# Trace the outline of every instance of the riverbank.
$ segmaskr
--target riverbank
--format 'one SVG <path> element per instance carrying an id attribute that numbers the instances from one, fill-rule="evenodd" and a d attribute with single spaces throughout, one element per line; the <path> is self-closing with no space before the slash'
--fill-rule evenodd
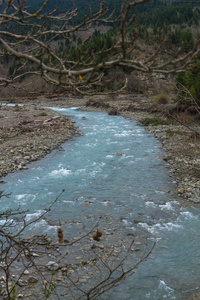
<path id="1" fill-rule="evenodd" d="M 197 121 L 189 115 L 182 114 L 183 122 L 186 126 L 182 125 L 178 122 L 168 116 L 174 109 L 174 103 L 157 103 L 153 102 L 150 96 L 140 95 L 118 95 L 114 99 L 108 98 L 91 99 L 85 104 L 87 105 L 86 109 L 88 110 L 106 111 L 112 115 L 121 115 L 127 118 L 138 121 L 141 124 L 145 124 L 147 130 L 159 139 L 165 152 L 163 158 L 166 162 L 166 165 L 169 169 L 170 175 L 177 187 L 177 194 L 187 205 L 190 203 L 200 203 L 200 139 L 198 134 L 200 131 L 199 121 Z"/>
<path id="2" fill-rule="evenodd" d="M 20 106 L 16 104 L 12 107 L 8 106 L 0 106 L 0 177 L 6 176 L 8 173 L 21 170 L 26 168 L 26 166 L 29 162 L 37 160 L 49 153 L 54 149 L 59 147 L 64 142 L 78 133 L 74 123 L 68 118 L 52 110 L 36 106 L 30 105 Z M 1 184 L 5 182 L 0 179 Z"/>
<path id="3" fill-rule="evenodd" d="M 51 98 L 40 97 L 32 99 L 15 99 L 16 103 L 32 104 L 33 106 L 26 105 L 24 108 L 16 106 L 12 108 L 1 108 L 0 114 L 1 142 L 0 176 L 4 176 L 10 172 L 25 168 L 28 162 L 38 159 L 56 148 L 73 135 L 77 133 L 77 130 L 69 119 L 53 111 L 42 108 L 37 106 L 54 106 L 65 107 L 80 106 L 82 110 L 101 111 L 107 112 L 110 114 L 118 114 L 136 121 L 140 122 L 157 117 L 157 124 L 152 125 L 150 121 L 146 129 L 161 141 L 165 154 L 163 158 L 166 162 L 166 165 L 169 169 L 174 182 L 177 186 L 177 194 L 188 203 L 200 203 L 200 140 L 193 132 L 184 126 L 171 120 L 161 125 L 159 120 L 168 120 L 166 117 L 166 111 L 170 111 L 171 107 L 169 103 L 165 104 L 152 103 L 150 97 L 146 95 L 127 95 L 92 97 L 71 97 L 52 95 Z M 193 129 L 199 131 L 199 125 L 192 125 Z M 9 120 L 15 120 L 15 124 L 11 124 Z"/>

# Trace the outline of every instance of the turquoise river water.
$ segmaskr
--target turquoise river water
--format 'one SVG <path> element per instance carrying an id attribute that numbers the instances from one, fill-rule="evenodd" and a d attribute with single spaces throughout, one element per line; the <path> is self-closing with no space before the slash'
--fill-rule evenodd
<path id="1" fill-rule="evenodd" d="M 175 188 L 162 159 L 161 143 L 143 128 L 134 122 L 119 116 L 110 116 L 104 113 L 85 112 L 74 108 L 65 109 L 53 108 L 66 115 L 70 115 L 76 122 L 83 135 L 75 137 L 63 144 L 61 149 L 54 151 L 41 160 L 30 164 L 28 169 L 8 175 L 5 179 L 7 183 L 3 186 L 6 193 L 12 192 L 12 196 L 8 200 L 1 199 L 1 210 L 18 207 L 20 204 L 24 210 L 29 209 L 27 220 L 39 215 L 52 202 L 62 189 L 66 190 L 50 214 L 51 223 L 43 220 L 34 226 L 37 231 L 51 235 L 55 235 L 58 222 L 66 223 L 72 235 L 76 235 L 78 226 L 85 224 L 87 229 L 88 224 L 94 225 L 99 218 L 109 221 L 106 230 L 111 232 L 115 228 L 116 234 L 123 235 L 134 234 L 151 241 L 156 241 L 156 246 L 148 259 L 140 265 L 136 273 L 121 287 L 111 292 L 107 299 L 148 299 L 152 300 L 167 299 L 188 299 L 193 292 L 198 292 L 200 272 L 200 232 L 199 207 L 183 207 L 173 192 Z"/>

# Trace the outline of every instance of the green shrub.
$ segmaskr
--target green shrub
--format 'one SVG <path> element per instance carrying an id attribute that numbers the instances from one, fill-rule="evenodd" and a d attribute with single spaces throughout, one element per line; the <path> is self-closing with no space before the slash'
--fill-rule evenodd
<path id="1" fill-rule="evenodd" d="M 160 104 L 168 104 L 170 101 L 170 99 L 169 95 L 165 94 L 159 94 L 155 96 L 151 99 L 154 101 Z"/>
<path id="2" fill-rule="evenodd" d="M 41 112 L 38 116 L 47 116 L 49 115 L 45 112 Z"/>
<path id="3" fill-rule="evenodd" d="M 167 130 L 166 133 L 167 136 L 172 137 L 174 136 L 175 132 L 171 130 Z"/>
<path id="4" fill-rule="evenodd" d="M 143 88 L 144 88 L 143 84 L 142 84 L 141 80 L 136 74 L 132 72 L 129 76 L 128 74 L 127 92 L 128 91 L 130 93 L 141 93 L 142 89 Z"/>
<path id="5" fill-rule="evenodd" d="M 154 126 L 163 125 L 169 125 L 173 123 L 171 120 L 167 119 L 162 119 L 154 117 L 155 118 L 145 118 L 141 120 L 140 121 L 141 124 L 145 126 L 149 126 L 150 125 Z"/>
<path id="6" fill-rule="evenodd" d="M 185 136 L 186 133 L 184 131 L 176 130 L 168 130 L 167 129 L 166 134 L 168 137 L 173 137 L 175 135 L 181 135 Z"/>
<path id="7" fill-rule="evenodd" d="M 181 84 L 185 87 L 186 87 L 196 101 L 200 103 L 200 59 L 198 59 L 195 65 L 191 67 L 191 68 L 188 72 L 179 74 L 176 79 L 178 84 L 179 83 Z M 189 97 L 188 96 L 188 102 L 192 100 Z"/>

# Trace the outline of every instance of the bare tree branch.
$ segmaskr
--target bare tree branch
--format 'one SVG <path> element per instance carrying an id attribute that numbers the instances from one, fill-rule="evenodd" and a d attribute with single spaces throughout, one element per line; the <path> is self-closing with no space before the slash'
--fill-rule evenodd
<path id="1" fill-rule="evenodd" d="M 105 81 L 104 74 L 115 67 L 126 67 L 146 73 L 164 73 L 162 74 L 178 73 L 187 70 L 189 65 L 199 53 L 199 42 L 197 42 L 193 50 L 187 53 L 180 49 L 167 61 L 160 62 L 159 55 L 165 44 L 167 38 L 167 34 L 163 34 L 163 38 L 160 44 L 153 54 L 148 55 L 146 59 L 133 58 L 132 52 L 137 35 L 131 41 L 128 36 L 128 29 L 135 15 L 130 18 L 131 11 L 136 5 L 140 5 L 149 1 L 141 0 L 124 2 L 119 15 L 115 17 L 114 12 L 108 13 L 108 8 L 103 1 L 100 5 L 99 10 L 94 13 L 89 5 L 88 8 L 88 15 L 84 17 L 83 21 L 77 25 L 72 25 L 79 11 L 74 7 L 61 15 L 55 10 L 45 14 L 45 8 L 48 4 L 49 0 L 45 0 L 39 9 L 32 13 L 25 0 L 9 0 L 4 10 L 0 15 L 0 57 L 6 56 L 17 59 L 17 63 L 11 75 L 0 78 L 0 86 L 6 86 L 28 76 L 34 74 L 41 77 L 47 82 L 64 89 L 76 92 L 83 94 L 88 93 L 98 93 Z M 85 40 L 82 45 L 77 48 L 79 53 L 79 59 L 72 61 L 66 51 L 64 56 L 56 51 L 54 43 L 57 38 L 72 43 L 73 35 L 81 31 L 87 32 L 96 21 L 106 25 L 119 24 L 119 39 L 109 48 L 105 48 L 100 51 L 91 51 L 89 45 L 91 36 Z M 8 29 L 11 23 L 22 29 L 20 34 L 16 34 L 15 31 Z M 117 89 L 121 92 L 126 86 L 126 78 Z M 50 26 L 51 22 L 57 22 L 55 27 Z"/>

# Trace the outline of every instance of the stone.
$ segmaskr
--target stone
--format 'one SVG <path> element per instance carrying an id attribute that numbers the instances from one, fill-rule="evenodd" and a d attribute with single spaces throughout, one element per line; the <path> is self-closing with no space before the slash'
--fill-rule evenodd
<path id="1" fill-rule="evenodd" d="M 58 268 L 58 264 L 57 263 L 53 261 L 49 261 L 46 265 L 46 267 L 50 270 L 54 270 Z"/>
<path id="2" fill-rule="evenodd" d="M 32 157 L 29 156 L 26 156 L 25 155 L 24 160 L 28 160 Z"/>
<path id="3" fill-rule="evenodd" d="M 17 281 L 17 285 L 21 287 L 25 286 L 26 284 L 26 282 L 20 279 Z"/>
<path id="4" fill-rule="evenodd" d="M 7 266 L 4 262 L 1 262 L 0 265 L 1 268 L 3 268 Z"/>
<path id="5" fill-rule="evenodd" d="M 100 249 L 104 249 L 105 247 L 103 245 L 99 244 L 96 246 Z"/>
<path id="6" fill-rule="evenodd" d="M 30 254 L 34 257 L 39 257 L 39 255 L 38 254 L 33 252 L 33 253 Z"/>
<path id="7" fill-rule="evenodd" d="M 5 276 L 1 276 L 0 278 L 0 282 L 5 282 L 6 281 Z"/>
<path id="8" fill-rule="evenodd" d="M 34 283 L 38 282 L 38 279 L 36 277 L 32 276 L 31 275 L 28 279 L 29 284 L 30 283 Z"/>
<path id="9" fill-rule="evenodd" d="M 124 154 L 121 152 L 116 153 L 117 156 L 120 156 Z"/>
<path id="10" fill-rule="evenodd" d="M 183 194 L 184 193 L 184 189 L 179 188 L 178 191 L 179 194 Z"/>

